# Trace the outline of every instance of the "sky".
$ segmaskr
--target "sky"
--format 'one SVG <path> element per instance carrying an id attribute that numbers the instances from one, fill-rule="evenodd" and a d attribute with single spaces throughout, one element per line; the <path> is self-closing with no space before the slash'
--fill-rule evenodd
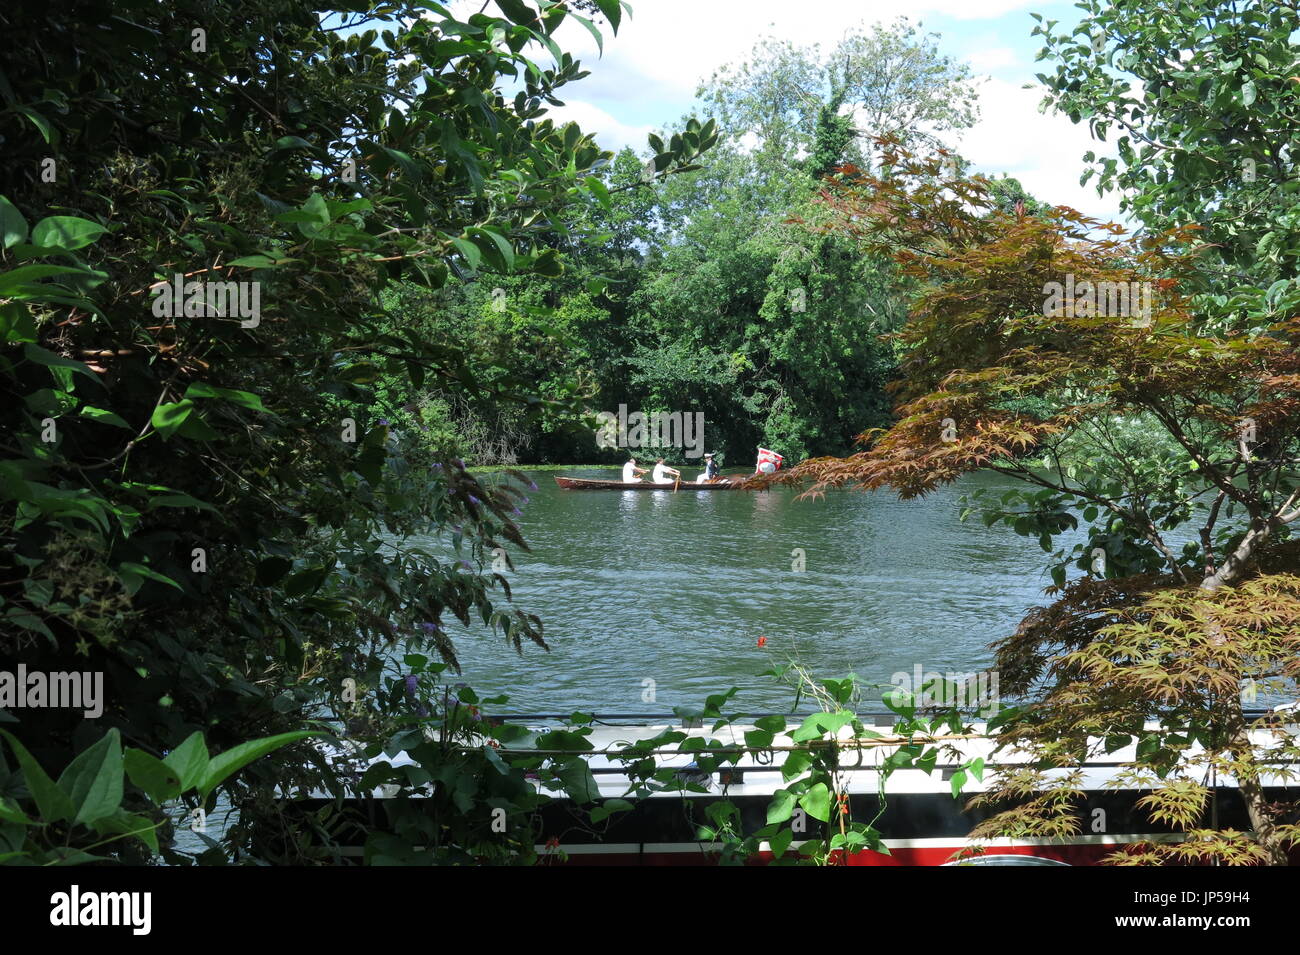
<path id="1" fill-rule="evenodd" d="M 1102 219 L 1118 219 L 1118 199 L 1112 194 L 1100 198 L 1092 185 L 1080 187 L 1084 152 L 1112 155 L 1110 148 L 1091 139 L 1086 125 L 1073 125 L 1066 116 L 1039 113 L 1042 94 L 1034 73 L 1049 71 L 1047 62 L 1035 62 L 1042 38 L 1030 36 L 1032 11 L 1073 27 L 1082 12 L 1064 0 L 753 0 L 631 0 L 632 14 L 625 16 L 617 37 L 606 34 L 602 56 L 591 36 L 577 23 L 565 22 L 556 36 L 561 48 L 574 54 L 592 74 L 565 90 L 565 106 L 552 114 L 559 120 L 574 120 L 604 148 L 617 150 L 628 144 L 644 155 L 647 131 L 678 128 L 680 118 L 694 109 L 697 84 L 724 64 L 744 60 L 762 35 L 774 35 L 801 45 L 832 47 L 847 31 L 864 23 L 889 22 L 903 15 L 940 36 L 936 43 L 943 54 L 968 63 L 979 78 L 981 119 L 975 127 L 954 136 L 950 144 L 980 172 L 991 175 L 1006 173 L 1018 178 L 1032 195 L 1050 204 L 1065 204 Z M 459 14 L 466 4 L 454 2 L 452 9 Z"/>

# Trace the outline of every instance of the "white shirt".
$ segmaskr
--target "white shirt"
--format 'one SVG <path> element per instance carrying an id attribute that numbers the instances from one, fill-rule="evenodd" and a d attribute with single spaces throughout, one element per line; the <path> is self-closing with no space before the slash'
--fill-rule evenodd
<path id="1" fill-rule="evenodd" d="M 631 460 L 623 465 L 622 474 L 622 479 L 623 483 L 639 483 L 641 479 L 637 477 L 634 470 L 636 466 Z"/>
<path id="2" fill-rule="evenodd" d="M 664 484 L 674 483 L 674 477 L 667 474 L 667 465 L 662 463 L 657 463 L 653 471 L 653 479 L 655 483 Z"/>

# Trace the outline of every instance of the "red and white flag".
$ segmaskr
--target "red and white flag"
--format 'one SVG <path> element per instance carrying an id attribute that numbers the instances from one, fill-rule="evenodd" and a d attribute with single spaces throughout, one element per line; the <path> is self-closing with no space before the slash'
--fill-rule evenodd
<path id="1" fill-rule="evenodd" d="M 759 447 L 756 467 L 756 471 L 766 473 L 773 473 L 780 469 L 784 457 L 771 450 Z"/>

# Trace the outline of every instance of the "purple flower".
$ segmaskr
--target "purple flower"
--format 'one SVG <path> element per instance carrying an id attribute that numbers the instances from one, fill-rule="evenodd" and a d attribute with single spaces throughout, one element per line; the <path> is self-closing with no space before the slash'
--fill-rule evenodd
<path id="1" fill-rule="evenodd" d="M 407 692 L 413 695 L 415 694 L 418 688 L 418 679 L 416 675 L 412 674 L 408 674 L 404 679 L 405 685 Z"/>
<path id="2" fill-rule="evenodd" d="M 538 485 L 534 482 L 530 480 L 528 483 L 528 489 L 534 491 L 538 490 Z M 524 499 L 527 500 L 527 498 Z"/>
<path id="3" fill-rule="evenodd" d="M 472 570 L 471 566 L 468 561 L 462 560 L 458 562 L 460 566 L 467 570 Z"/>
<path id="4" fill-rule="evenodd" d="M 427 707 L 424 703 L 419 703 L 416 708 L 417 715 L 418 715 L 422 718 L 427 718 L 429 715 L 429 711 Z"/>
<path id="5" fill-rule="evenodd" d="M 433 469 L 440 469 L 442 468 L 442 464 L 440 463 L 435 462 L 432 466 Z"/>
<path id="6" fill-rule="evenodd" d="M 427 633 L 436 633 L 440 629 L 436 623 L 430 622 L 423 622 L 419 624 L 419 627 Z"/>
<path id="7" fill-rule="evenodd" d="M 479 505 L 479 499 L 472 494 L 468 495 L 468 499 L 471 504 L 475 505 Z"/>
<path id="8" fill-rule="evenodd" d="M 512 515 L 518 516 L 522 516 L 522 511 L 517 507 L 511 509 Z"/>
<path id="9" fill-rule="evenodd" d="M 380 418 L 378 423 L 382 426 L 388 427 L 390 423 L 388 419 Z"/>

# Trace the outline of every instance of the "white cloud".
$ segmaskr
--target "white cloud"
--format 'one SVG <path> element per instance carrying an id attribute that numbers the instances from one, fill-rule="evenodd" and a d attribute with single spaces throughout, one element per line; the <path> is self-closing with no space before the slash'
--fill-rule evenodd
<path id="1" fill-rule="evenodd" d="M 570 99 L 561 107 L 552 107 L 547 115 L 559 125 L 571 121 L 576 122 L 584 133 L 595 134 L 596 143 L 602 148 L 617 152 L 627 145 L 640 154 L 646 150 L 646 135 L 654 130 L 653 125 L 631 125 L 621 122 L 604 109 L 586 102 Z"/>
<path id="2" fill-rule="evenodd" d="M 1082 157 L 1089 149 L 1100 155 L 1113 155 L 1110 145 L 1092 140 L 1086 124 L 1073 125 L 1068 117 L 1051 112 L 1040 113 L 1038 107 L 1043 97 L 1041 88 L 1024 89 L 1019 85 L 993 78 L 983 81 L 980 98 L 981 120 L 976 126 L 954 137 L 957 150 L 975 165 L 976 171 L 988 174 L 1006 173 L 1018 179 L 1030 194 L 1047 203 L 1068 205 L 1096 218 L 1119 220 L 1118 197 L 1112 193 L 1098 198 L 1093 179 L 1084 187 L 1077 183 L 1085 168 Z"/>
<path id="3" fill-rule="evenodd" d="M 606 35 L 604 56 L 588 83 L 604 86 L 610 75 L 626 72 L 641 77 L 641 89 L 669 100 L 693 96 L 697 84 L 723 65 L 745 58 L 762 35 L 774 35 L 800 45 L 833 46 L 846 31 L 865 22 L 889 22 L 902 15 L 915 21 L 933 13 L 963 20 L 993 19 L 1032 5 L 1034 0 L 854 0 L 806 0 L 796 7 L 783 0 L 640 0 L 634 3 L 632 16 L 623 20 L 618 36 Z M 598 50 L 593 38 L 578 23 L 564 23 L 556 37 L 562 47 L 589 63 L 594 63 Z"/>
<path id="4" fill-rule="evenodd" d="M 744 60 L 762 35 L 774 35 L 800 45 L 833 46 L 845 32 L 865 22 L 889 22 L 902 15 L 916 21 L 935 14 L 971 23 L 970 29 L 948 30 L 938 43 L 942 51 L 964 46 L 964 58 L 978 73 L 995 72 L 981 83 L 981 120 L 975 128 L 953 136 L 953 145 L 983 173 L 1015 175 L 1033 195 L 1049 203 L 1070 205 L 1101 219 L 1119 218 L 1117 196 L 1098 197 L 1093 186 L 1078 186 L 1086 150 L 1112 155 L 1109 145 L 1092 141 L 1086 124 L 1075 126 L 1065 116 L 1039 113 L 1040 91 L 1023 89 L 1014 79 L 1026 69 L 1024 59 L 1009 44 L 1008 22 L 977 24 L 1042 5 L 1029 0 L 809 0 L 795 6 L 784 0 L 633 0 L 633 11 L 615 37 L 605 26 L 604 55 L 599 57 L 594 38 L 576 22 L 565 22 L 556 37 L 560 47 L 580 59 L 592 75 L 561 94 L 568 104 L 552 113 L 558 119 L 574 119 L 604 147 L 617 150 L 626 144 L 641 152 L 651 128 L 674 128 L 680 116 L 693 109 L 696 86 L 723 65 Z M 458 13 L 477 12 L 482 0 L 457 0 L 452 9 Z M 1013 34 L 1027 36 L 1031 23 L 1026 16 L 1016 16 Z M 547 54 L 534 51 L 544 62 Z"/>
<path id="5" fill-rule="evenodd" d="M 1007 47 L 995 47 L 977 51 L 968 55 L 965 59 L 975 71 L 980 73 L 1012 67 L 1019 64 L 1019 59 L 1015 51 Z"/>

